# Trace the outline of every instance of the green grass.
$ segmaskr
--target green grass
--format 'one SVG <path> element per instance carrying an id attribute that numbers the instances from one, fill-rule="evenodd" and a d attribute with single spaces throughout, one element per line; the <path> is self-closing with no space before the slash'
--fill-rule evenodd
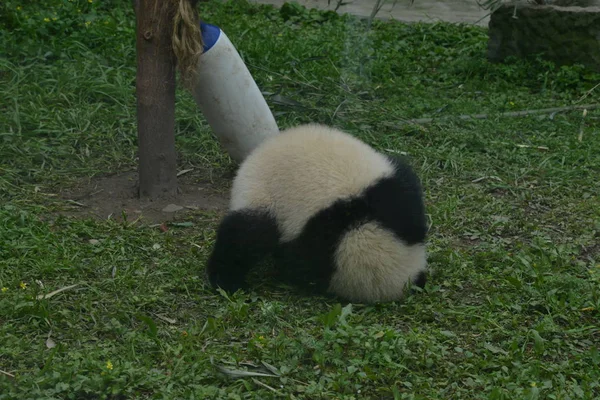
<path id="1" fill-rule="evenodd" d="M 0 288 L 0 353 L 0 370 L 16 375 L 14 380 L 0 373 L 0 399 L 126 398 L 483 399 L 590 399 L 600 396 L 600 111 L 590 111 L 584 120 L 580 111 L 556 114 L 552 117 L 500 118 L 499 112 L 574 104 L 599 82 L 600 76 L 578 67 L 557 67 L 537 59 L 490 65 L 486 60 L 486 31 L 477 27 L 376 22 L 370 32 L 361 20 L 288 8 L 283 11 L 238 1 L 201 3 L 202 17 L 222 27 L 238 48 L 268 100 L 281 128 L 312 120 L 342 127 L 383 151 L 407 152 L 423 180 L 432 227 L 429 245 L 432 273 L 427 289 L 396 303 L 373 306 L 337 304 L 333 299 L 303 297 L 297 292 L 268 282 L 252 292 L 229 296 L 211 291 L 204 280 L 204 264 L 213 242 L 217 216 L 199 212 L 193 227 L 174 227 L 167 232 L 125 223 L 57 217 L 61 204 L 48 195 L 85 177 L 136 168 L 134 19 L 129 2 L 51 0 L 43 6 L 8 0 L 0 4 L 0 182 Z M 193 167 L 219 174 L 233 167 L 187 92 L 177 92 L 177 143 L 181 168 Z M 394 126 L 406 118 L 458 115 L 471 112 L 492 114 L 490 119 L 478 121 L 451 120 L 422 127 Z M 257 371 L 249 363 L 279 377 L 227 378 L 217 367 Z M 80 285 L 45 300 L 35 297 L 75 283 Z M 600 89 L 594 90 L 582 103 L 599 103 Z"/>

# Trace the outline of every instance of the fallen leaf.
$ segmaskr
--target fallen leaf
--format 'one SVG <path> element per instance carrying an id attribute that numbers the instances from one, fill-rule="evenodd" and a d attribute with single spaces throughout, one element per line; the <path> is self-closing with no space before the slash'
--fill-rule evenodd
<path id="1" fill-rule="evenodd" d="M 176 324 L 177 320 L 175 319 L 169 318 L 163 315 L 157 314 L 156 315 L 157 317 L 162 320 L 171 324 Z"/>
<path id="2" fill-rule="evenodd" d="M 177 173 L 177 177 L 178 177 L 187 173 L 193 171 L 193 167 L 192 169 L 185 169 Z"/>
<path id="3" fill-rule="evenodd" d="M 265 361 L 261 361 L 261 362 L 265 368 L 266 368 L 272 373 L 276 375 L 280 375 L 280 373 L 276 367 L 270 364 Z"/>
<path id="4" fill-rule="evenodd" d="M 279 377 L 273 374 L 269 374 L 240 370 L 235 370 L 223 367 L 224 366 L 215 365 L 216 368 L 222 373 L 230 377 L 235 378 L 252 377 L 256 376 L 265 377 Z"/>
<path id="5" fill-rule="evenodd" d="M 44 299 L 48 299 L 59 293 L 72 289 L 78 286 L 80 284 L 75 284 L 69 286 L 58 289 L 47 294 L 42 294 L 37 296 L 36 299 L 39 300 Z"/>
<path id="6" fill-rule="evenodd" d="M 195 225 L 191 222 L 174 222 L 176 223 L 171 223 L 170 225 L 178 227 L 192 227 Z"/>

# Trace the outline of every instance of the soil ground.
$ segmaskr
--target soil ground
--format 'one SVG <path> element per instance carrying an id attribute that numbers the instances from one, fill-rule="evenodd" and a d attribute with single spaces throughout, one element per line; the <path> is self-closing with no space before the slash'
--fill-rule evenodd
<path id="1" fill-rule="evenodd" d="M 206 178 L 190 173 L 179 177 L 179 192 L 177 196 L 168 197 L 152 201 L 137 198 L 137 172 L 132 171 L 98 178 L 94 178 L 80 182 L 77 186 L 63 190 L 58 197 L 67 207 L 60 214 L 75 217 L 123 220 L 125 216 L 129 222 L 138 219 L 141 224 L 159 224 L 163 222 L 181 220 L 191 213 L 198 212 L 224 212 L 228 205 L 231 176 L 219 176 L 212 179 Z"/>

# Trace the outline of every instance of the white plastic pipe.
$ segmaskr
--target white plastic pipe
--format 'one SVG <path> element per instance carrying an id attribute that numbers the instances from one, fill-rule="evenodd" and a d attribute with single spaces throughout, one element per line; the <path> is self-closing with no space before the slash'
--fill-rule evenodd
<path id="1" fill-rule="evenodd" d="M 198 66 L 198 80 L 192 94 L 198 106 L 204 115 L 218 140 L 234 161 L 241 162 L 257 146 L 268 137 L 278 134 L 279 130 L 275 120 L 262 94 L 236 49 L 222 30 L 214 25 L 200 23 L 204 42 L 204 52 L 201 56 Z"/>

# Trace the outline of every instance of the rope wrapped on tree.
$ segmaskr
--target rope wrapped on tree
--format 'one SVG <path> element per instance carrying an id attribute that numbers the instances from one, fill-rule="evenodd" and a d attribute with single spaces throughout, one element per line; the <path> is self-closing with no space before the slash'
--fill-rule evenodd
<path id="1" fill-rule="evenodd" d="M 175 13 L 173 20 L 172 49 L 177 59 L 178 68 L 180 72 L 183 85 L 188 88 L 193 87 L 196 83 L 196 76 L 198 61 L 203 52 L 203 43 L 199 17 L 196 7 L 198 0 L 172 0 Z"/>

